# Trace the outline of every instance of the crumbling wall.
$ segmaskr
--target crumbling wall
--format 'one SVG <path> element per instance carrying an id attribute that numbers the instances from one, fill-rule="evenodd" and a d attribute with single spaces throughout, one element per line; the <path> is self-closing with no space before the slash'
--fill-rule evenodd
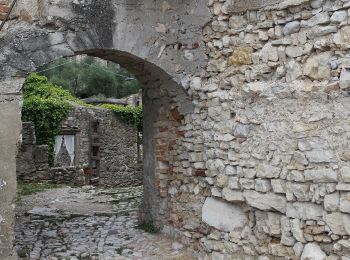
<path id="1" fill-rule="evenodd" d="M 76 138 L 77 138 L 76 155 L 77 156 L 75 164 L 79 166 L 89 165 L 90 161 L 89 158 L 93 155 L 91 149 L 93 142 L 98 142 L 99 149 L 98 154 L 100 164 L 98 168 L 99 183 L 102 185 L 117 186 L 136 186 L 142 184 L 142 165 L 137 164 L 137 150 L 136 141 L 137 131 L 135 127 L 124 122 L 120 119 L 110 110 L 99 108 L 90 108 L 79 106 L 75 106 L 66 119 L 61 123 L 61 128 L 64 132 L 70 129 L 77 131 Z M 92 122 L 97 121 L 99 122 L 96 134 L 97 139 L 93 138 Z"/>
<path id="2" fill-rule="evenodd" d="M 39 181 L 45 176 L 47 176 L 49 167 L 48 158 L 49 151 L 47 145 L 36 145 L 35 129 L 35 125 L 31 122 L 23 122 L 22 127 L 22 142 L 17 155 L 16 160 L 16 164 L 17 180 L 22 181 L 28 182 Z"/>

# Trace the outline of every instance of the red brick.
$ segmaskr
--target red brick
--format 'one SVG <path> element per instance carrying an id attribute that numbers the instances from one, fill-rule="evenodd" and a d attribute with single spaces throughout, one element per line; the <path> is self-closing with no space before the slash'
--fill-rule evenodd
<path id="1" fill-rule="evenodd" d="M 194 176 L 202 177 L 206 177 L 206 175 L 205 170 L 196 170 L 194 174 Z"/>
<path id="2" fill-rule="evenodd" d="M 185 117 L 178 112 L 177 108 L 175 108 L 170 111 L 171 115 L 173 118 L 175 120 L 179 122 L 180 121 Z"/>
<path id="3" fill-rule="evenodd" d="M 3 5 L 8 6 L 9 4 L 9 0 L 0 0 L 0 5 Z"/>
<path id="4" fill-rule="evenodd" d="M 160 127 L 159 130 L 159 132 L 167 132 L 168 131 L 168 127 Z"/>
<path id="5" fill-rule="evenodd" d="M 179 137 L 184 137 L 185 133 L 184 131 L 176 131 L 176 136 Z"/>
<path id="6" fill-rule="evenodd" d="M 5 14 L 7 14 L 9 11 L 9 7 L 7 6 L 0 6 L 0 13 Z"/>

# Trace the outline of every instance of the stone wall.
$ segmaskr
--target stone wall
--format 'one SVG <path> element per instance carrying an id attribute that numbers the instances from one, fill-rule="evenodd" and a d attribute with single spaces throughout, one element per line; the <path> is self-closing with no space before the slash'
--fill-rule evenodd
<path id="1" fill-rule="evenodd" d="M 136 129 L 117 118 L 113 112 L 105 109 L 97 108 L 88 108 L 80 106 L 75 106 L 69 114 L 67 118 L 61 124 L 61 130 L 64 134 L 68 132 L 75 135 L 76 141 L 76 147 L 74 167 L 59 167 L 49 168 L 48 159 L 48 145 L 36 145 L 35 131 L 33 123 L 29 122 L 23 123 L 22 134 L 22 143 L 17 156 L 17 176 L 18 180 L 29 182 L 46 181 L 57 183 L 79 185 L 83 185 L 85 182 L 80 180 L 85 176 L 80 176 L 79 169 L 86 165 L 90 165 L 90 159 L 92 155 L 92 142 L 98 142 L 99 152 L 99 166 L 94 175 L 99 177 L 99 185 L 118 186 L 137 186 L 142 185 L 142 163 L 137 162 Z M 98 130 L 96 134 L 97 139 L 92 137 L 92 124 L 95 120 L 99 122 Z"/>
<path id="2" fill-rule="evenodd" d="M 99 165 L 98 174 L 101 185 L 121 186 L 142 185 L 142 165 L 138 164 L 137 159 L 137 149 L 136 140 L 137 132 L 134 126 L 129 125 L 121 120 L 111 111 L 100 108 L 88 108 L 80 106 L 75 106 L 61 126 L 62 131 L 72 130 L 77 131 L 76 138 L 78 139 L 75 165 L 83 166 L 89 164 L 92 153 L 91 147 L 93 142 L 99 143 Z M 92 123 L 98 120 L 98 127 L 96 135 L 96 141 L 92 136 Z"/>
<path id="3" fill-rule="evenodd" d="M 198 240 L 205 253 L 215 259 L 327 259 L 347 259 L 350 255 L 349 158 L 349 71 L 349 1 L 271 1 L 274 5 L 266 5 L 265 1 L 208 1 L 213 17 L 211 23 L 204 27 L 204 39 L 209 60 L 205 75 L 192 80 L 191 90 L 198 105 L 198 113 L 191 115 L 185 137 L 195 136 L 200 128 L 202 133 L 203 153 L 195 150 L 196 142 L 194 138 L 186 138 L 189 147 L 187 155 L 195 169 L 204 167 L 205 171 L 192 173 L 203 177 L 187 177 L 184 185 L 178 185 L 179 193 L 185 190 L 189 192 L 187 196 L 183 194 L 173 201 L 178 208 L 172 218 L 185 237 Z M 189 165 L 185 159 L 182 165 Z M 194 215 L 189 216 L 190 208 Z M 181 204 L 182 199 L 188 206 Z"/>
<path id="4" fill-rule="evenodd" d="M 33 122 L 24 122 L 22 125 L 22 142 L 17 155 L 16 162 L 17 179 L 23 181 L 28 182 L 39 181 L 43 179 L 47 179 L 48 169 L 49 171 L 48 154 L 48 145 L 36 145 L 35 128 Z"/>

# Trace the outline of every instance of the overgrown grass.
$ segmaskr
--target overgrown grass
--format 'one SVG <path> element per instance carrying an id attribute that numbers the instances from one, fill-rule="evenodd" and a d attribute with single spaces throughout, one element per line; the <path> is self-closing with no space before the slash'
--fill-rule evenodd
<path id="1" fill-rule="evenodd" d="M 136 227 L 136 228 L 144 231 L 148 233 L 154 234 L 159 233 L 160 230 L 154 225 L 153 221 L 144 221 L 146 220 L 139 222 L 137 226 Z"/>
<path id="2" fill-rule="evenodd" d="M 51 189 L 57 188 L 64 187 L 64 185 L 47 183 L 27 183 L 19 182 L 17 185 L 17 192 L 18 198 L 23 197 L 21 196 L 26 196 L 40 192 L 42 192 L 46 190 Z"/>

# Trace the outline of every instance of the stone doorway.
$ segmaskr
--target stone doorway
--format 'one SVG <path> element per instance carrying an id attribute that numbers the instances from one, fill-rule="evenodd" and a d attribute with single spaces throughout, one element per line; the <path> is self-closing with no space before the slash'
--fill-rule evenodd
<path id="1" fill-rule="evenodd" d="M 180 3 L 171 3 L 148 0 L 137 3 L 126 1 L 27 1 L 17 0 L 21 16 L 13 16 L 0 33 L 0 51 L 1 55 L 0 76 L 0 115 L 1 119 L 0 130 L 0 198 L 0 258 L 6 259 L 14 254 L 13 246 L 14 234 L 14 208 L 16 193 L 15 157 L 18 149 L 16 144 L 20 141 L 21 119 L 21 90 L 25 76 L 43 65 L 63 57 L 86 54 L 119 63 L 139 78 L 144 85 L 145 114 L 144 143 L 144 176 L 145 198 L 143 216 L 153 220 L 160 226 L 166 226 L 169 234 L 178 230 L 169 217 L 174 194 L 179 190 L 182 180 L 177 180 L 177 174 L 182 177 L 186 174 L 192 177 L 192 171 L 204 169 L 204 163 L 197 163 L 193 168 L 193 162 L 186 158 L 187 149 L 184 142 L 185 132 L 190 131 L 185 125 L 192 120 L 191 114 L 194 110 L 190 84 L 192 78 L 201 74 L 207 63 L 204 48 L 200 48 L 203 36 L 202 29 L 206 23 L 210 21 L 210 15 L 207 6 L 200 1 L 187 0 Z M 169 30 L 164 31 L 162 26 L 170 21 Z M 195 213 L 196 209 L 191 209 L 191 218 Z M 174 222 L 182 222 L 184 218 L 179 218 Z M 200 146 L 200 136 L 196 136 Z M 174 187 L 169 193 L 169 185 Z"/>
<path id="2" fill-rule="evenodd" d="M 160 231 L 164 224 L 165 214 L 168 206 L 166 196 L 171 174 L 173 173 L 177 146 L 176 138 L 183 136 L 183 132 L 179 130 L 184 117 L 181 105 L 187 102 L 186 109 L 191 110 L 191 106 L 185 92 L 163 72 L 154 66 L 149 64 L 151 71 L 145 72 L 145 64 L 129 62 L 132 58 L 128 56 L 119 56 L 114 52 L 108 52 L 109 56 L 102 50 L 86 53 L 97 57 L 120 62 L 131 68 L 143 84 L 144 127 L 143 136 L 143 186 L 119 188 L 103 188 L 97 191 L 94 187 L 78 188 L 71 188 L 59 185 L 39 193 L 19 198 L 16 213 L 17 217 L 15 229 L 15 244 L 18 255 L 24 259 L 42 259 L 46 257 L 77 257 L 83 259 L 98 259 L 102 257 L 108 260 L 118 256 L 125 257 L 130 256 L 145 259 L 150 255 L 150 259 L 154 259 L 159 250 L 168 251 L 170 256 L 184 256 L 182 245 L 148 235 L 134 227 L 144 218 L 146 225 L 151 222 L 154 228 Z M 75 162 L 81 160 L 82 154 L 76 152 L 81 144 L 77 140 L 85 133 L 78 127 L 68 123 L 71 116 L 62 123 L 63 127 L 56 139 L 55 150 L 55 166 L 64 166 L 68 168 Z M 22 133 L 22 146 L 34 145 L 31 149 L 45 156 L 33 156 L 35 164 L 38 157 L 39 168 L 47 162 L 47 147 L 41 146 L 35 146 L 35 132 L 29 133 L 33 126 L 29 123 L 24 123 Z M 93 118 L 89 122 L 96 131 L 103 126 L 103 120 Z M 78 118 L 84 117 L 84 108 L 74 108 L 73 114 L 78 114 Z M 69 170 L 65 173 L 54 170 L 53 174 L 63 175 L 73 174 Z M 148 249 L 149 241 L 156 244 L 152 251 Z M 72 181 L 73 185 L 78 183 L 80 177 L 75 174 L 78 182 Z M 80 240 L 77 231 L 81 234 L 85 234 Z M 97 156 L 91 148 L 91 156 Z M 131 129 L 123 132 L 126 136 Z M 68 161 L 70 165 L 62 165 Z M 181 96 L 185 98 L 178 102 Z M 115 240 L 117 235 L 120 240 Z M 97 121 L 99 126 L 95 127 Z"/>

